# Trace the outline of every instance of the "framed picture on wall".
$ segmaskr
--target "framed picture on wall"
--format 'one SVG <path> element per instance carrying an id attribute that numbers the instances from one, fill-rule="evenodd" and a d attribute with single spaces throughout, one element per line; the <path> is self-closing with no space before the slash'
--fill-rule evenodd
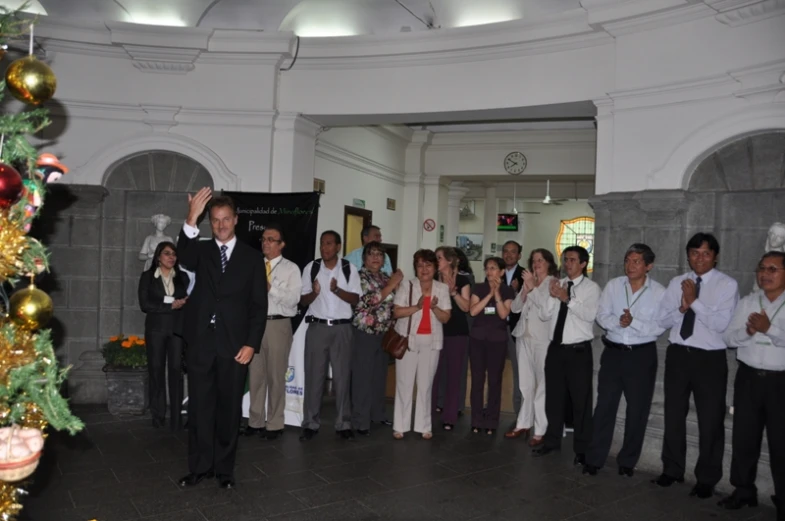
<path id="1" fill-rule="evenodd" d="M 459 234 L 456 238 L 456 247 L 465 253 L 469 261 L 482 261 L 483 241 L 483 234 Z"/>

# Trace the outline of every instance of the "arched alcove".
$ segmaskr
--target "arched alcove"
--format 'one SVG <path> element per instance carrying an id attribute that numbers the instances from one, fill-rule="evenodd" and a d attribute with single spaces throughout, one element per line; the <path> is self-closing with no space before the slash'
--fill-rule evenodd
<path id="1" fill-rule="evenodd" d="M 214 188 L 214 182 L 212 177 L 206 169 L 198 162 L 182 154 L 169 151 L 146 151 L 131 155 L 118 161 L 109 169 L 104 177 L 104 186 L 110 189 L 167 192 L 186 192 L 195 190 L 205 186 Z"/>

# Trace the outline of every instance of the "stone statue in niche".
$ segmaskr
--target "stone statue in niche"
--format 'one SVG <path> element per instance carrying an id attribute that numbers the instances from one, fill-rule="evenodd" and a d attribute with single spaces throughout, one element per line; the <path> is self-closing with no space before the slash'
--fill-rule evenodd
<path id="1" fill-rule="evenodd" d="M 145 261 L 144 271 L 148 270 L 151 266 L 154 253 L 159 243 L 166 241 L 171 242 L 175 242 L 170 236 L 164 235 L 164 231 L 171 222 L 171 218 L 163 214 L 156 214 L 151 217 L 151 222 L 155 228 L 155 233 L 146 237 L 139 254 L 139 259 Z"/>
<path id="2" fill-rule="evenodd" d="M 785 252 L 785 224 L 776 222 L 770 226 L 768 233 L 765 248 L 765 252 L 774 251 Z"/>

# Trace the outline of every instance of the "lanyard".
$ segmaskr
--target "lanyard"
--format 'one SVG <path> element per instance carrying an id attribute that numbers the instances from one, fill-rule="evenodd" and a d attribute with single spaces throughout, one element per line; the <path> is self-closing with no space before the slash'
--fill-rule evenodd
<path id="1" fill-rule="evenodd" d="M 637 302 L 645 292 L 648 288 L 648 286 L 645 286 L 639 295 L 634 300 L 631 305 L 629 299 L 629 295 L 626 283 L 625 285 L 625 293 L 627 305 L 628 310 L 632 308 Z"/>
<path id="2" fill-rule="evenodd" d="M 774 319 L 779 312 L 785 304 L 785 300 L 777 309 L 773 315 L 769 318 L 770 324 Z M 762 296 L 759 295 L 759 302 L 760 308 L 763 312 L 764 308 L 763 307 Z"/>

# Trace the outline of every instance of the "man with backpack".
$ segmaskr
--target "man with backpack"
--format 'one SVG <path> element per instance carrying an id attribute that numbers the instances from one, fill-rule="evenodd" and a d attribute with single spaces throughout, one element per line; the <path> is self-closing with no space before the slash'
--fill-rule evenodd
<path id="1" fill-rule="evenodd" d="M 301 305 L 307 309 L 305 320 L 309 325 L 306 333 L 304 358 L 305 368 L 305 382 L 301 441 L 308 441 L 316 435 L 320 427 L 320 410 L 328 362 L 332 368 L 333 384 L 335 389 L 337 413 L 335 424 L 336 433 L 346 440 L 354 439 L 351 423 L 350 384 L 353 306 L 357 304 L 362 291 L 358 271 L 351 263 L 338 257 L 342 239 L 337 232 L 329 230 L 320 235 L 320 258 L 308 264 L 303 271 Z"/>

